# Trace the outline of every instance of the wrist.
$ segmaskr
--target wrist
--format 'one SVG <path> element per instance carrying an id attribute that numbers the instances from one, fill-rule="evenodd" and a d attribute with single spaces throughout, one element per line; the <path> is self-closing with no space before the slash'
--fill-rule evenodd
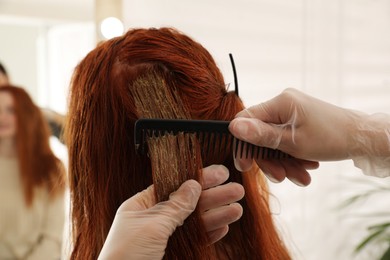
<path id="1" fill-rule="evenodd" d="M 354 130 L 351 136 L 351 142 L 350 156 L 353 157 L 359 156 L 376 157 L 390 157 L 390 116 L 386 114 L 378 113 L 370 115 L 356 112 L 355 115 L 353 125 Z"/>

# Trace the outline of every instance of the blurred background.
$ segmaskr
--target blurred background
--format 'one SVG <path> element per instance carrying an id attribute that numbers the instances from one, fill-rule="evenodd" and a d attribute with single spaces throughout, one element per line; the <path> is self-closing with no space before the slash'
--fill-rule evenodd
<path id="1" fill-rule="evenodd" d="M 233 85 L 233 76 L 228 54 L 234 55 L 238 76 L 240 95 L 247 107 L 274 97 L 287 87 L 294 87 L 334 104 L 370 113 L 379 112 L 390 113 L 390 0 L 229 0 L 199 1 L 159 0 L 0 0 L 0 60 L 6 67 L 14 84 L 25 87 L 39 105 L 66 114 L 68 89 L 73 69 L 84 56 L 109 34 L 124 31 L 121 27 L 103 26 L 102 21 L 108 17 L 115 17 L 123 22 L 123 28 L 172 26 L 186 33 L 206 47 L 215 58 L 225 77 L 226 83 Z M 283 239 L 290 249 L 294 259 L 379 259 L 389 247 L 389 229 L 383 231 L 359 251 L 355 252 L 360 243 L 373 232 L 379 230 L 370 226 L 390 222 L 390 179 L 379 179 L 365 176 L 349 162 L 322 163 L 320 169 L 312 172 L 312 184 L 307 188 L 298 187 L 288 182 L 277 184 L 270 183 L 273 213 Z M 66 148 L 59 141 L 53 140 L 53 147 L 60 158 L 67 162 Z M 352 203 L 353 195 L 361 198 Z"/>

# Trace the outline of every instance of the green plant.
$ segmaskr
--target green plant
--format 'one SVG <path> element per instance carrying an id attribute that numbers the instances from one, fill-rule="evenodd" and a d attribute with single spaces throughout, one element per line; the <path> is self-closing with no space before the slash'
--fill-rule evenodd
<path id="1" fill-rule="evenodd" d="M 384 222 L 382 222 L 366 227 L 369 233 L 356 247 L 354 251 L 356 253 L 360 253 L 363 249 L 373 245 L 377 245 L 382 243 L 387 244 L 387 248 L 379 259 L 382 260 L 390 260 L 390 212 L 375 212 L 365 216 L 368 217 L 376 217 L 380 216 L 385 218 Z M 374 183 L 370 183 L 371 188 L 361 193 L 355 195 L 346 200 L 341 206 L 343 208 L 352 206 L 352 205 L 377 195 L 381 196 L 385 195 L 390 194 L 390 185 Z M 389 205 L 388 203 L 383 205 Z"/>
<path id="2" fill-rule="evenodd" d="M 385 222 L 387 223 L 382 223 L 367 227 L 370 233 L 365 239 L 364 238 L 355 249 L 356 254 L 371 243 L 380 242 L 385 242 L 389 243 L 389 246 L 383 255 L 380 259 L 381 260 L 390 260 L 390 222 Z"/>

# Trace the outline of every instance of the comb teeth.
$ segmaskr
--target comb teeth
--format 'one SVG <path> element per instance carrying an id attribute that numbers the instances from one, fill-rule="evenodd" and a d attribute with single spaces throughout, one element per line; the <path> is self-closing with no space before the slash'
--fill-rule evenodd
<path id="1" fill-rule="evenodd" d="M 195 133 L 204 154 L 206 156 L 213 152 L 221 152 L 223 148 L 229 147 L 233 143 L 233 153 L 235 158 L 273 159 L 293 158 L 291 156 L 279 150 L 262 147 L 257 146 L 235 138 L 228 130 L 229 121 L 197 120 L 191 120 L 177 119 L 173 120 L 169 119 L 140 119 L 136 121 L 134 135 L 135 133 L 135 141 L 136 151 L 142 155 L 146 154 L 146 144 L 148 139 L 161 137 L 167 134 L 176 135 L 181 132 L 191 134 Z"/>

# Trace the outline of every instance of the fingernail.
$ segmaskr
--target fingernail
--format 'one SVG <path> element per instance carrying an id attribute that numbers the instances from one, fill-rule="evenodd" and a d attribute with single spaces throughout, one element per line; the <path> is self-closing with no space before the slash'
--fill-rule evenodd
<path id="1" fill-rule="evenodd" d="M 238 133 L 240 136 L 244 136 L 248 134 L 248 126 L 247 124 L 242 121 L 244 120 L 238 120 L 240 121 L 236 122 L 236 129 Z"/>
<path id="2" fill-rule="evenodd" d="M 241 172 L 242 172 L 242 168 L 241 168 L 240 164 L 236 158 L 234 158 L 234 165 L 237 170 Z"/>
<path id="3" fill-rule="evenodd" d="M 280 183 L 281 181 L 273 177 L 273 175 L 265 171 L 263 171 L 264 174 L 271 182 L 276 183 Z"/>
<path id="4" fill-rule="evenodd" d="M 288 177 L 289 180 L 298 186 L 303 187 L 307 186 L 302 183 L 297 179 L 293 177 Z"/>
<path id="5" fill-rule="evenodd" d="M 187 186 L 190 190 L 192 194 L 196 197 L 198 197 L 200 194 L 202 190 L 201 186 L 197 181 L 193 180 L 188 180 L 186 184 Z"/>
<path id="6" fill-rule="evenodd" d="M 218 181 L 222 182 L 226 181 L 229 177 L 229 172 L 228 168 L 224 167 L 226 166 L 220 165 L 219 166 L 218 165 L 219 169 L 217 172 L 216 177 Z"/>
<path id="7" fill-rule="evenodd" d="M 205 187 L 209 187 L 219 185 L 225 182 L 229 177 L 229 170 L 223 165 L 213 165 L 206 167 L 208 172 L 207 174 L 208 176 L 205 181 L 206 182 L 201 184 Z"/>

